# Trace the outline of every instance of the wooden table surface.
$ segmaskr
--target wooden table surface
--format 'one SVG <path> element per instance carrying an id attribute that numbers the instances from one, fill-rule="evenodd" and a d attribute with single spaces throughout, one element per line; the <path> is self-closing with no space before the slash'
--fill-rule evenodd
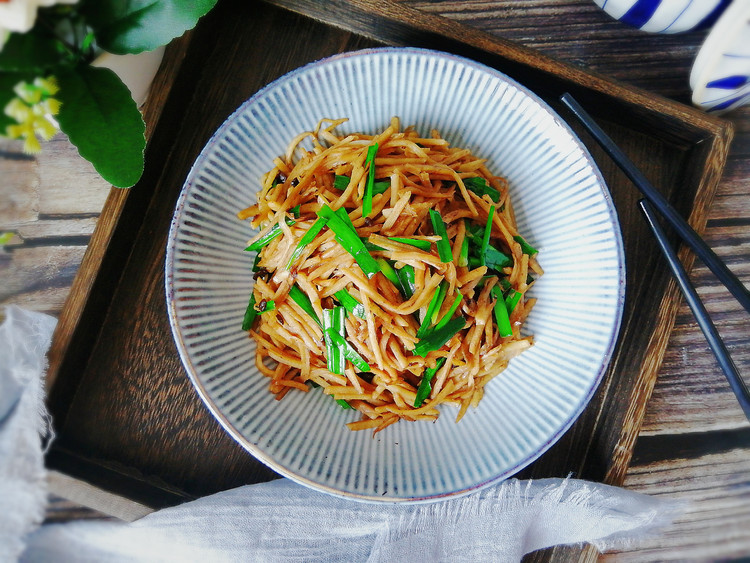
<path id="1" fill-rule="evenodd" d="M 633 490 L 686 502 L 684 514 L 660 535 L 637 543 L 627 551 L 602 556 L 603 561 L 726 560 L 750 556 L 750 428 L 687 307 L 682 305 L 637 444 L 624 486 Z M 0 305 L 13 304 L 58 316 L 110 189 L 63 135 L 58 135 L 35 157 L 24 155 L 16 142 L 0 140 L 0 230 L 18 234 L 0 255 Z M 671 35 L 648 35 L 615 22 L 588 0 L 400 0 L 414 8 L 456 20 L 607 76 L 683 103 L 689 103 L 688 73 L 706 32 Z M 725 171 L 712 206 L 704 238 L 746 284 L 750 284 L 750 106 L 724 116 L 735 126 L 735 136 Z M 750 318 L 699 261 L 690 275 L 741 372 L 750 379 Z M 54 498 L 49 510 L 50 520 L 92 515 L 88 512 Z"/>

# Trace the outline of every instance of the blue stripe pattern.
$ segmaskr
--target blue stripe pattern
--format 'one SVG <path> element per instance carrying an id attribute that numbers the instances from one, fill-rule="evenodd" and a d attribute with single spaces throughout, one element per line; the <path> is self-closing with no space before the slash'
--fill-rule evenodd
<path id="1" fill-rule="evenodd" d="M 652 17 L 661 3 L 661 0 L 639 0 L 622 16 L 621 21 L 638 28 L 640 28 L 646 24 Z"/>
<path id="2" fill-rule="evenodd" d="M 710 13 L 700 22 L 696 25 L 694 29 L 698 30 L 705 29 L 713 25 L 726 8 L 731 2 L 733 0 L 722 0 L 711 13 Z"/>
<path id="3" fill-rule="evenodd" d="M 731 89 L 736 89 L 750 83 L 750 77 L 746 76 L 739 75 L 735 76 L 730 76 L 708 82 L 705 86 L 710 88 Z"/>

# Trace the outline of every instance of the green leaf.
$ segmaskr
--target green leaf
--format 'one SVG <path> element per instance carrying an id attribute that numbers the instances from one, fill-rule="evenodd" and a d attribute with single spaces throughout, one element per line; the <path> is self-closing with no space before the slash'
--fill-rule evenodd
<path id="1" fill-rule="evenodd" d="M 57 96 L 63 104 L 57 117 L 61 130 L 66 133 L 83 158 L 90 161 L 102 177 L 116 187 L 129 187 L 136 184 L 144 169 L 145 123 L 128 89 L 111 70 L 82 64 L 57 74 L 60 89 Z"/>
<path id="2" fill-rule="evenodd" d="M 84 0 L 82 10 L 87 21 L 93 29 L 99 46 L 107 51 L 118 54 L 137 53 L 144 51 L 149 51 L 166 44 L 186 31 L 194 27 L 199 19 L 213 8 L 217 0 L 133 0 L 117 2 L 101 2 L 101 0 Z"/>
<path id="3" fill-rule="evenodd" d="M 57 41 L 49 37 L 42 36 L 36 33 L 12 33 L 0 52 L 0 71 L 43 73 L 60 63 L 63 57 L 58 50 Z"/>

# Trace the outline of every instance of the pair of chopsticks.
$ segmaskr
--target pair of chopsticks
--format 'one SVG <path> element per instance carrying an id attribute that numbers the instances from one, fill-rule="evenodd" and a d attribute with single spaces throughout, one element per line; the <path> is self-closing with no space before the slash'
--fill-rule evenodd
<path id="1" fill-rule="evenodd" d="M 606 134 L 591 117 L 570 94 L 566 93 L 561 97 L 562 101 L 644 196 L 638 203 L 679 286 L 708 343 L 738 400 L 746 416 L 750 421 L 750 392 L 692 283 L 674 251 L 668 241 L 664 230 L 657 219 L 657 211 L 683 240 L 728 289 L 746 311 L 750 313 L 750 292 L 722 261 L 623 152 Z"/>

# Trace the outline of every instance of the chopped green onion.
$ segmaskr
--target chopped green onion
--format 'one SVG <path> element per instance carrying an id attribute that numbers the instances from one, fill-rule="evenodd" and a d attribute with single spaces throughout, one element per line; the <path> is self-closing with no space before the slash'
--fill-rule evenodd
<path id="1" fill-rule="evenodd" d="M 522 236 L 517 235 L 513 237 L 521 246 L 522 252 L 525 254 L 532 256 L 539 251 L 526 242 Z"/>
<path id="2" fill-rule="evenodd" d="M 365 247 L 368 251 L 384 251 L 385 249 L 371 242 L 370 242 L 368 238 L 364 238 L 360 237 Z"/>
<path id="3" fill-rule="evenodd" d="M 260 252 L 257 253 L 255 258 L 252 269 L 253 273 L 254 272 L 260 271 L 259 264 L 261 257 Z"/>
<path id="4" fill-rule="evenodd" d="M 347 211 L 344 207 L 340 207 L 334 212 L 351 230 L 356 232 L 356 228 L 355 228 Z"/>
<path id="5" fill-rule="evenodd" d="M 334 293 L 334 295 L 345 309 L 349 312 L 360 318 L 365 319 L 365 311 L 364 306 L 360 303 L 344 288 Z"/>
<path id="6" fill-rule="evenodd" d="M 464 317 L 456 317 L 447 323 L 438 330 L 434 330 L 420 340 L 414 348 L 414 353 L 419 356 L 426 357 L 428 353 L 439 349 L 444 345 L 456 334 L 465 327 L 466 321 Z"/>
<path id="7" fill-rule="evenodd" d="M 310 244 L 328 222 L 327 218 L 321 218 L 319 217 L 308 230 L 299 241 L 286 266 L 287 269 L 290 269 L 292 265 L 303 252 L 305 247 Z"/>
<path id="8" fill-rule="evenodd" d="M 462 242 L 462 245 L 459 254 L 457 266 L 462 267 L 468 266 L 469 260 L 469 235 L 468 231 L 467 231 Z"/>
<path id="9" fill-rule="evenodd" d="M 437 360 L 435 367 L 426 369 L 424 372 L 416 393 L 414 404 L 414 408 L 419 408 L 427 397 L 428 397 L 431 391 L 431 381 L 446 361 L 446 357 L 442 357 Z"/>
<path id="10" fill-rule="evenodd" d="M 295 218 L 299 218 L 300 214 L 300 209 L 301 205 L 299 204 L 293 207 L 289 210 Z"/>
<path id="11" fill-rule="evenodd" d="M 522 293 L 514 290 L 511 290 L 514 292 L 505 297 L 505 303 L 509 314 L 512 313 L 522 296 Z"/>
<path id="12" fill-rule="evenodd" d="M 512 266 L 513 262 L 512 257 L 500 251 L 491 245 L 488 245 L 484 252 L 483 259 L 484 265 L 493 270 L 501 272 L 504 267 Z"/>
<path id="13" fill-rule="evenodd" d="M 367 155 L 365 161 L 365 166 L 369 165 L 368 175 L 366 183 L 362 206 L 362 213 L 363 217 L 367 217 L 372 212 L 372 201 L 375 177 L 375 168 L 374 161 L 378 148 L 378 144 L 376 143 L 368 147 Z"/>
<path id="14" fill-rule="evenodd" d="M 401 237 L 389 237 L 390 240 L 415 247 L 421 250 L 425 251 L 429 251 L 431 247 L 431 242 L 426 240 L 409 238 Z"/>
<path id="15" fill-rule="evenodd" d="M 313 318 L 318 325 L 322 327 L 321 322 L 316 313 L 307 294 L 295 284 L 289 289 L 289 297 L 310 316 Z"/>
<path id="16" fill-rule="evenodd" d="M 488 215 L 487 223 L 486 223 L 480 248 L 480 258 L 482 265 L 486 265 L 486 260 L 485 256 L 489 243 L 492 227 L 492 223 L 495 211 L 495 207 L 496 206 L 492 205 L 489 210 Z"/>
<path id="17" fill-rule="evenodd" d="M 417 338 L 422 338 L 428 331 L 434 321 L 433 317 L 438 313 L 442 306 L 448 286 L 447 282 L 442 281 L 438 289 L 429 303 L 425 316 L 416 334 Z"/>
<path id="18" fill-rule="evenodd" d="M 462 180 L 466 188 L 481 197 L 484 195 L 489 195 L 493 202 L 498 203 L 500 199 L 500 192 L 488 185 L 486 179 L 479 177 L 470 177 Z"/>
<path id="19" fill-rule="evenodd" d="M 349 226 L 342 218 L 327 205 L 324 205 L 318 212 L 318 217 L 324 217 L 328 219 L 327 225 L 334 233 L 336 239 L 346 251 L 350 253 L 368 278 L 370 278 L 380 270 L 377 263 L 366 248 L 354 229 Z"/>
<path id="20" fill-rule="evenodd" d="M 433 330 L 439 330 L 448 323 L 460 304 L 462 299 L 462 294 L 458 291 L 456 291 L 456 295 L 454 301 L 449 309 L 446 313 L 436 324 Z"/>
<path id="21" fill-rule="evenodd" d="M 242 324 L 242 331 L 249 331 L 252 325 L 257 317 L 258 313 L 255 308 L 255 297 L 253 292 L 251 295 L 248 305 L 245 312 Z"/>
<path id="22" fill-rule="evenodd" d="M 336 402 L 343 408 L 348 410 L 349 409 L 353 409 L 353 407 L 346 401 L 342 399 L 336 399 Z"/>
<path id="23" fill-rule="evenodd" d="M 381 194 L 388 190 L 390 186 L 390 180 L 383 180 L 374 182 L 373 186 L 372 191 L 373 196 Z"/>
<path id="24" fill-rule="evenodd" d="M 277 222 L 266 234 L 246 248 L 245 251 L 258 251 L 267 245 L 282 233 L 281 228 Z M 286 224 L 290 226 L 295 224 L 295 220 L 290 218 L 286 218 Z"/>
<path id="25" fill-rule="evenodd" d="M 494 311 L 496 322 L 498 327 L 498 331 L 501 337 L 507 337 L 512 336 L 513 333 L 509 318 L 508 311 L 500 286 L 494 286 L 491 291 L 492 295 L 497 299 L 494 306 Z"/>
<path id="26" fill-rule="evenodd" d="M 409 299 L 413 296 L 415 288 L 415 271 L 413 266 L 406 264 L 400 269 L 396 271 L 399 278 L 402 294 L 405 299 Z"/>
<path id="27" fill-rule="evenodd" d="M 372 189 L 373 196 L 381 194 L 387 191 L 390 186 L 390 180 L 382 180 L 374 182 Z M 351 179 L 347 176 L 339 175 L 335 175 L 334 182 L 334 188 L 343 191 L 347 188 Z"/>
<path id="28" fill-rule="evenodd" d="M 258 304 L 256 304 L 256 310 L 261 314 L 270 311 L 275 310 L 275 300 L 265 300 Z M 259 309 L 262 305 L 263 309 Z"/>
<path id="29" fill-rule="evenodd" d="M 326 344 L 327 360 L 327 368 L 331 373 L 344 375 L 345 363 L 344 349 L 339 343 L 335 341 L 335 337 L 340 335 L 345 329 L 344 321 L 345 317 L 345 309 L 342 307 L 333 307 L 335 308 L 323 310 L 323 321 L 324 339 Z"/>
<path id="30" fill-rule="evenodd" d="M 366 362 L 346 339 L 343 335 L 332 332 L 329 335 L 334 344 L 342 350 L 344 357 L 350 361 L 358 370 L 365 372 L 369 372 L 371 368 Z"/>
<path id="31" fill-rule="evenodd" d="M 396 288 L 400 288 L 400 281 L 398 276 L 396 272 L 388 261 L 383 258 L 376 258 L 376 262 L 379 264 L 380 270 L 383 274 Z"/>
<path id="32" fill-rule="evenodd" d="M 449 241 L 445 224 L 438 211 L 430 208 L 429 213 L 435 234 L 441 237 L 439 241 L 436 244 L 440 260 L 445 263 L 448 263 L 452 261 L 452 252 Z"/>
<path id="33" fill-rule="evenodd" d="M 347 188 L 350 181 L 350 177 L 341 175 L 335 175 L 334 182 L 334 187 L 339 190 L 343 191 Z"/>

